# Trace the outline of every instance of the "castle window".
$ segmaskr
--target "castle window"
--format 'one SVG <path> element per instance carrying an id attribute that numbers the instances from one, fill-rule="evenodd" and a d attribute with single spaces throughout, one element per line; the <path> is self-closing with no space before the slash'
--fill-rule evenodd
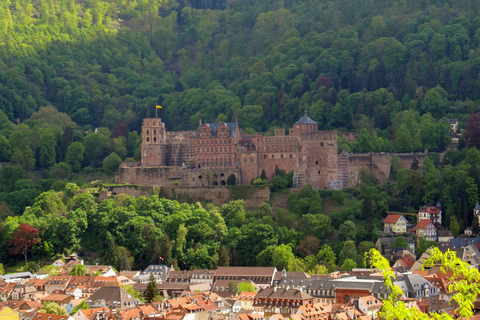
<path id="1" fill-rule="evenodd" d="M 318 161 L 316 161 L 316 165 L 318 165 Z"/>
<path id="2" fill-rule="evenodd" d="M 321 147 L 324 147 L 324 143 L 322 141 L 320 144 Z"/>
<path id="3" fill-rule="evenodd" d="M 147 136 L 146 141 L 149 142 L 149 137 L 148 138 Z"/>
<path id="4" fill-rule="evenodd" d="M 150 134 L 149 131 L 149 130 L 146 131 L 147 133 L 148 136 Z"/>
<path id="5" fill-rule="evenodd" d="M 241 151 L 243 151 L 243 145 L 241 148 Z"/>
<path id="6" fill-rule="evenodd" d="M 274 155 L 272 155 L 271 158 L 274 159 Z"/>
<path id="7" fill-rule="evenodd" d="M 283 153 L 281 156 L 282 160 L 283 158 Z"/>
<path id="8" fill-rule="evenodd" d="M 292 158 L 293 157 L 291 153 L 289 156 L 289 158 Z"/>
<path id="9" fill-rule="evenodd" d="M 218 148 L 215 148 L 215 152 L 218 152 Z"/>
<path id="10" fill-rule="evenodd" d="M 246 163 L 247 162 L 247 158 L 244 158 L 244 162 Z"/>
<path id="11" fill-rule="evenodd" d="M 237 152 L 241 150 L 239 149 L 241 148 L 237 147 Z"/>
<path id="12" fill-rule="evenodd" d="M 155 131 L 154 129 L 153 134 L 156 135 L 156 130 Z"/>
<path id="13" fill-rule="evenodd" d="M 156 137 L 155 138 L 154 136 L 153 141 L 156 142 Z"/>
<path id="14" fill-rule="evenodd" d="M 318 174 L 320 174 L 320 171 L 318 171 Z"/>
<path id="15" fill-rule="evenodd" d="M 253 158 L 250 158 L 250 162 L 253 162 Z"/>
<path id="16" fill-rule="evenodd" d="M 267 159 L 267 155 L 264 155 L 264 159 Z"/>

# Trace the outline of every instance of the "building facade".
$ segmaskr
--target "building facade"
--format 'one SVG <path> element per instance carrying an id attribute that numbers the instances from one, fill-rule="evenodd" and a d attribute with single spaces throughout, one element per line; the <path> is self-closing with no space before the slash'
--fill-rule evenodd
<path id="1" fill-rule="evenodd" d="M 184 186 L 193 187 L 226 185 L 228 177 L 233 174 L 238 184 L 250 184 L 251 180 L 259 177 L 264 170 L 269 179 L 273 178 L 276 170 L 295 171 L 294 181 L 297 187 L 301 187 L 309 183 L 316 189 L 328 189 L 338 182 L 338 147 L 336 131 L 318 131 L 318 125 L 306 113 L 290 128 L 287 134 L 285 129 L 275 129 L 274 136 L 254 135 L 243 135 L 237 122 L 221 123 L 200 123 L 196 131 L 167 132 L 161 119 L 144 119 L 142 130 L 141 168 L 165 168 L 163 172 L 155 173 L 151 170 L 159 182 L 178 181 Z"/>

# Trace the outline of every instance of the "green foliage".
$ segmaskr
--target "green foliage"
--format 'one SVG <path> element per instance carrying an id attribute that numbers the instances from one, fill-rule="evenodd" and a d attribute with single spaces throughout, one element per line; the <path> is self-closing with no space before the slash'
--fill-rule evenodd
<path id="1" fill-rule="evenodd" d="M 435 248 L 430 251 L 430 256 L 423 263 L 423 267 L 428 267 L 439 266 L 441 271 L 445 273 L 450 272 L 453 275 L 449 277 L 450 285 L 448 289 L 454 293 L 452 300 L 459 304 L 454 313 L 461 317 L 468 318 L 473 315 L 473 307 L 476 296 L 480 290 L 479 283 L 480 275 L 478 269 L 470 267 L 468 263 L 464 262 L 456 256 L 455 252 L 449 251 L 442 253 L 439 249 Z M 407 308 L 402 300 L 398 299 L 403 295 L 402 289 L 393 285 L 393 280 L 395 276 L 391 269 L 387 260 L 376 250 L 372 249 L 367 255 L 372 266 L 376 268 L 381 272 L 387 287 L 391 292 L 388 298 L 383 300 L 383 305 L 379 317 L 389 319 L 454 319 L 454 317 L 447 314 L 428 313 L 424 313 L 417 308 Z"/>
<path id="2" fill-rule="evenodd" d="M 85 302 L 87 301 L 82 301 L 81 303 L 74 308 L 73 307 L 71 314 L 69 314 L 73 316 L 78 310 L 85 310 L 89 309 L 89 307 L 87 303 Z"/>
<path id="3" fill-rule="evenodd" d="M 397 237 L 394 242 L 393 245 L 394 248 L 408 248 L 408 244 L 404 237 Z"/>
<path id="4" fill-rule="evenodd" d="M 103 160 L 103 169 L 109 174 L 113 174 L 117 171 L 119 167 L 122 162 L 122 159 L 115 153 L 111 153 L 110 155 Z"/>
<path id="5" fill-rule="evenodd" d="M 156 280 L 153 274 L 154 273 L 150 273 L 150 277 L 149 280 L 145 293 L 145 300 L 146 298 L 147 302 L 151 302 L 154 301 L 155 296 L 159 293 L 158 292 Z"/>
<path id="6" fill-rule="evenodd" d="M 69 275 L 79 276 L 83 276 L 86 275 L 87 270 L 85 266 L 81 264 L 77 264 L 79 265 L 75 265 L 70 272 Z"/>
<path id="7" fill-rule="evenodd" d="M 68 315 L 64 307 L 59 306 L 57 303 L 53 302 L 49 302 L 45 304 L 44 304 L 43 308 L 38 311 L 38 312 L 43 313 L 51 314 L 68 316 Z"/>
<path id="8" fill-rule="evenodd" d="M 256 292 L 257 290 L 255 286 L 250 282 L 242 282 L 237 285 L 237 291 L 236 289 L 237 294 L 239 294 L 243 292 Z"/>

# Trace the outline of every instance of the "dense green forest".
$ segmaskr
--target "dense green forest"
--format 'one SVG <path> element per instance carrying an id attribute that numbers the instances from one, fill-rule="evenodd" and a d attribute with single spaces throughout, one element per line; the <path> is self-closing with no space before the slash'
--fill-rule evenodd
<path id="1" fill-rule="evenodd" d="M 381 228 L 380 219 L 389 211 L 415 211 L 421 204 L 443 202 L 447 227 L 457 220 L 461 229 L 473 225 L 471 210 L 478 198 L 480 184 L 479 153 L 474 147 L 480 148 L 480 22 L 478 1 L 421 0 L 417 1 L 331 0 L 311 1 L 271 0 L 253 1 L 195 0 L 189 1 L 5 0 L 0 5 L 0 162 L 12 162 L 0 171 L 0 215 L 1 221 L 2 260 L 8 256 L 8 242 L 15 227 L 25 221 L 40 230 L 42 249 L 38 243 L 32 253 L 38 258 L 81 248 L 86 251 L 113 252 L 105 261 L 118 265 L 119 256 L 132 257 L 135 267 L 147 264 L 152 240 L 172 244 L 172 261 L 183 267 L 209 267 L 225 262 L 228 253 L 232 264 L 268 264 L 275 250 L 292 250 L 310 269 L 314 264 L 311 255 L 329 265 L 317 252 L 333 233 L 342 240 L 330 244 L 340 260 L 345 242 L 350 250 L 353 243 L 361 253 L 375 237 L 363 233 Z M 288 210 L 260 208 L 260 213 L 245 212 L 237 202 L 221 208 L 202 208 L 159 198 L 108 200 L 97 206 L 86 193 L 73 197 L 71 181 L 83 187 L 93 180 L 108 180 L 122 161 L 138 161 L 142 119 L 154 116 L 156 103 L 162 105 L 161 115 L 169 130 L 195 129 L 199 121 L 238 121 L 245 132 L 271 132 L 272 127 L 289 127 L 306 110 L 321 128 L 357 132 L 358 142 L 339 141 L 340 149 L 355 152 L 432 152 L 423 167 L 402 168 L 394 157 L 391 185 L 378 186 L 373 178 L 364 172 L 361 185 L 345 193 L 347 207 L 323 213 L 322 199 L 343 197 L 306 190 L 304 195 L 289 194 Z M 465 135 L 460 138 L 460 151 L 449 151 L 443 159 L 438 153 L 447 150 L 450 140 L 448 118 L 457 118 Z M 356 239 L 341 238 L 341 226 L 348 221 L 358 226 Z M 272 189 L 282 189 L 290 183 L 274 177 Z M 182 223 L 170 226 L 172 215 Z M 259 234 L 259 242 L 246 241 Z M 245 220 L 234 218 L 239 211 Z M 206 231 L 216 230 L 213 239 Z M 60 235 L 70 240 L 60 243 Z M 354 254 L 350 260 L 360 263 Z"/>

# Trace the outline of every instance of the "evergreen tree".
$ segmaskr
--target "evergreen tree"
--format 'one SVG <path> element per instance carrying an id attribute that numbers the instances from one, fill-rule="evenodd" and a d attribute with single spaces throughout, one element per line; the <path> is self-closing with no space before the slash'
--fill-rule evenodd
<path id="1" fill-rule="evenodd" d="M 159 263 L 159 260 L 161 256 L 161 249 L 160 244 L 157 238 L 157 235 L 155 234 L 154 233 L 150 240 L 150 244 L 149 261 L 150 264 L 154 264 L 154 265 Z"/>
<path id="2" fill-rule="evenodd" d="M 373 221 L 374 211 L 372 201 L 370 194 L 366 191 L 361 207 L 361 212 L 365 222 L 365 230 L 369 233 L 373 231 Z"/>
<path id="3" fill-rule="evenodd" d="M 105 262 L 105 263 L 109 264 L 114 267 L 114 268 L 119 269 L 118 265 L 120 258 L 120 252 L 110 232 L 107 231 L 106 236 L 106 253 L 104 258 Z"/>
<path id="4" fill-rule="evenodd" d="M 152 302 L 157 294 L 158 292 L 158 290 L 156 280 L 153 274 L 154 273 L 150 273 L 149 283 L 148 284 L 145 293 L 145 297 L 147 301 L 148 302 Z"/>
<path id="5" fill-rule="evenodd" d="M 223 246 L 220 248 L 218 262 L 218 266 L 229 266 L 230 261 L 230 257 L 228 249 L 225 247 Z"/>
<path id="6" fill-rule="evenodd" d="M 172 254 L 172 245 L 169 237 L 167 233 L 165 233 L 160 240 L 160 255 L 163 259 L 163 263 L 168 266 L 175 265 L 175 262 L 173 261 Z"/>

